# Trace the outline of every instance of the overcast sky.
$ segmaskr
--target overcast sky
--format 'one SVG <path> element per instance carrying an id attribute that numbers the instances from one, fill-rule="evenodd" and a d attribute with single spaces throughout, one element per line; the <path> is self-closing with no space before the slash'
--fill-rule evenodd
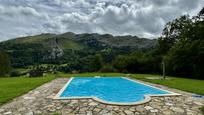
<path id="1" fill-rule="evenodd" d="M 186 14 L 194 15 L 198 13 L 204 5 L 204 0 L 0 0 L 0 41 L 6 40 L 12 38 L 23 36 L 40 34 L 41 33 L 63 33 L 68 31 L 78 33 L 101 33 L 99 34 L 107 33 L 115 35 L 136 35 L 140 37 L 155 38 L 160 35 L 163 28 L 166 23 L 177 17 L 181 15 Z"/>

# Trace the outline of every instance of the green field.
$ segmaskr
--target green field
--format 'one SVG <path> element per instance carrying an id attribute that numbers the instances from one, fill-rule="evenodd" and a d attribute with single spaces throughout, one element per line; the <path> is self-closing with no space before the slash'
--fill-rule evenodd
<path id="1" fill-rule="evenodd" d="M 33 78 L 21 77 L 4 78 L 0 78 L 0 105 L 11 100 L 12 99 L 25 93 L 45 83 L 54 79 L 53 75 L 48 77 Z"/>
<path id="2" fill-rule="evenodd" d="M 0 78 L 0 105 L 8 101 L 33 89 L 39 86 L 56 78 L 56 77 L 60 78 L 61 77 L 90 77 L 99 75 L 100 76 L 127 76 L 127 74 L 117 73 L 89 73 L 73 74 L 69 74 L 59 73 L 55 75 L 48 75 L 45 77 L 34 78 L 20 77 L 4 78 Z M 136 79 L 142 80 L 148 82 L 150 82 L 167 86 L 169 87 L 178 89 L 190 92 L 199 94 L 204 95 L 204 80 L 198 80 L 182 78 L 171 77 L 167 77 L 167 79 L 166 80 L 158 79 L 151 80 L 146 78 L 149 77 L 157 77 L 155 78 L 162 77 L 158 75 L 138 74 L 131 74 L 129 77 Z"/>

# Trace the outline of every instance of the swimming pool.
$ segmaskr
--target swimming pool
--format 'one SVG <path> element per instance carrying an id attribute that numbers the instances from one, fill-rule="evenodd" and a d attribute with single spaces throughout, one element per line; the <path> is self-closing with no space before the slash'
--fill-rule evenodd
<path id="1" fill-rule="evenodd" d="M 151 99 L 150 96 L 163 96 L 178 95 L 178 94 L 164 90 L 151 86 L 145 84 L 128 78 L 120 77 L 101 77 L 97 78 L 91 77 L 74 77 L 76 78 L 71 78 L 67 83 L 60 91 L 56 96 L 55 98 L 58 99 L 69 99 L 88 98 L 92 98 L 100 102 L 109 104 L 126 105 L 138 104 L 147 102 Z"/>

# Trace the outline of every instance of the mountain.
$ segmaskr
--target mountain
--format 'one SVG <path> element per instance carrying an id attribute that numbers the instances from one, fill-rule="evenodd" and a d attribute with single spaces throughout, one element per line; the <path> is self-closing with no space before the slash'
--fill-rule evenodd
<path id="1" fill-rule="evenodd" d="M 35 64 L 50 63 L 55 63 L 59 64 L 68 63 L 72 63 L 82 58 L 88 57 L 95 54 L 99 53 L 103 55 L 106 61 L 111 61 L 114 56 L 121 54 L 129 53 L 136 50 L 147 50 L 152 48 L 156 46 L 158 40 L 153 40 L 144 38 L 140 38 L 136 36 L 113 36 L 109 34 L 105 34 L 101 35 L 96 33 L 90 34 L 84 33 L 86 34 L 77 34 L 70 32 L 60 34 L 50 34 L 50 33 L 33 36 L 22 37 L 0 42 L 0 49 L 2 49 L 10 55 L 12 64 L 15 67 L 23 67 L 29 65 Z"/>

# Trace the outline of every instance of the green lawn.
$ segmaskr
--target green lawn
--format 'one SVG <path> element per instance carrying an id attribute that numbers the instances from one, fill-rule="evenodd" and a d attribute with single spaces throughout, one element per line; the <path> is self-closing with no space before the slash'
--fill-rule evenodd
<path id="1" fill-rule="evenodd" d="M 85 73 L 73 74 L 69 74 L 59 73 L 55 76 L 60 77 L 87 77 L 100 76 L 124 76 L 127 74 L 119 73 L 99 73 L 95 72 L 97 73 Z"/>
<path id="2" fill-rule="evenodd" d="M 203 114 L 204 115 L 204 107 L 202 107 L 201 110 Z"/>
<path id="3" fill-rule="evenodd" d="M 204 105 L 201 109 L 201 110 L 203 114 L 204 115 Z"/>
<path id="4" fill-rule="evenodd" d="M 132 77 L 137 79 L 149 82 L 153 82 L 152 83 L 164 85 L 172 88 L 178 89 L 189 92 L 195 93 L 197 94 L 204 95 L 204 80 L 198 80 L 192 79 L 182 78 L 170 77 L 166 77 L 169 78 L 165 80 L 159 79 L 154 80 L 146 79 L 146 77 L 161 77 L 157 75 L 153 75 L 137 74 L 133 74 Z"/>
<path id="5" fill-rule="evenodd" d="M 54 79 L 53 75 L 48 77 L 31 78 L 25 77 L 20 77 L 4 78 L 0 78 L 0 105 L 6 102 L 7 102 L 15 97 L 19 96 L 45 83 Z"/>
<path id="6" fill-rule="evenodd" d="M 168 76 L 166 80 L 158 79 L 151 80 L 149 79 L 145 79 L 148 77 L 161 77 L 160 75 L 156 75 L 142 74 L 131 74 L 130 77 L 136 79 L 137 79 L 148 82 L 164 85 L 172 88 L 179 89 L 181 90 L 190 92 L 198 94 L 204 95 L 204 80 L 199 80 L 183 78 L 169 77 Z M 126 76 L 126 74 L 118 73 L 89 73 L 73 74 L 66 74 L 60 73 L 59 72 L 58 77 L 64 77 L 81 76 L 83 77 L 88 76 L 94 76 L 98 75 L 103 76 Z"/>

